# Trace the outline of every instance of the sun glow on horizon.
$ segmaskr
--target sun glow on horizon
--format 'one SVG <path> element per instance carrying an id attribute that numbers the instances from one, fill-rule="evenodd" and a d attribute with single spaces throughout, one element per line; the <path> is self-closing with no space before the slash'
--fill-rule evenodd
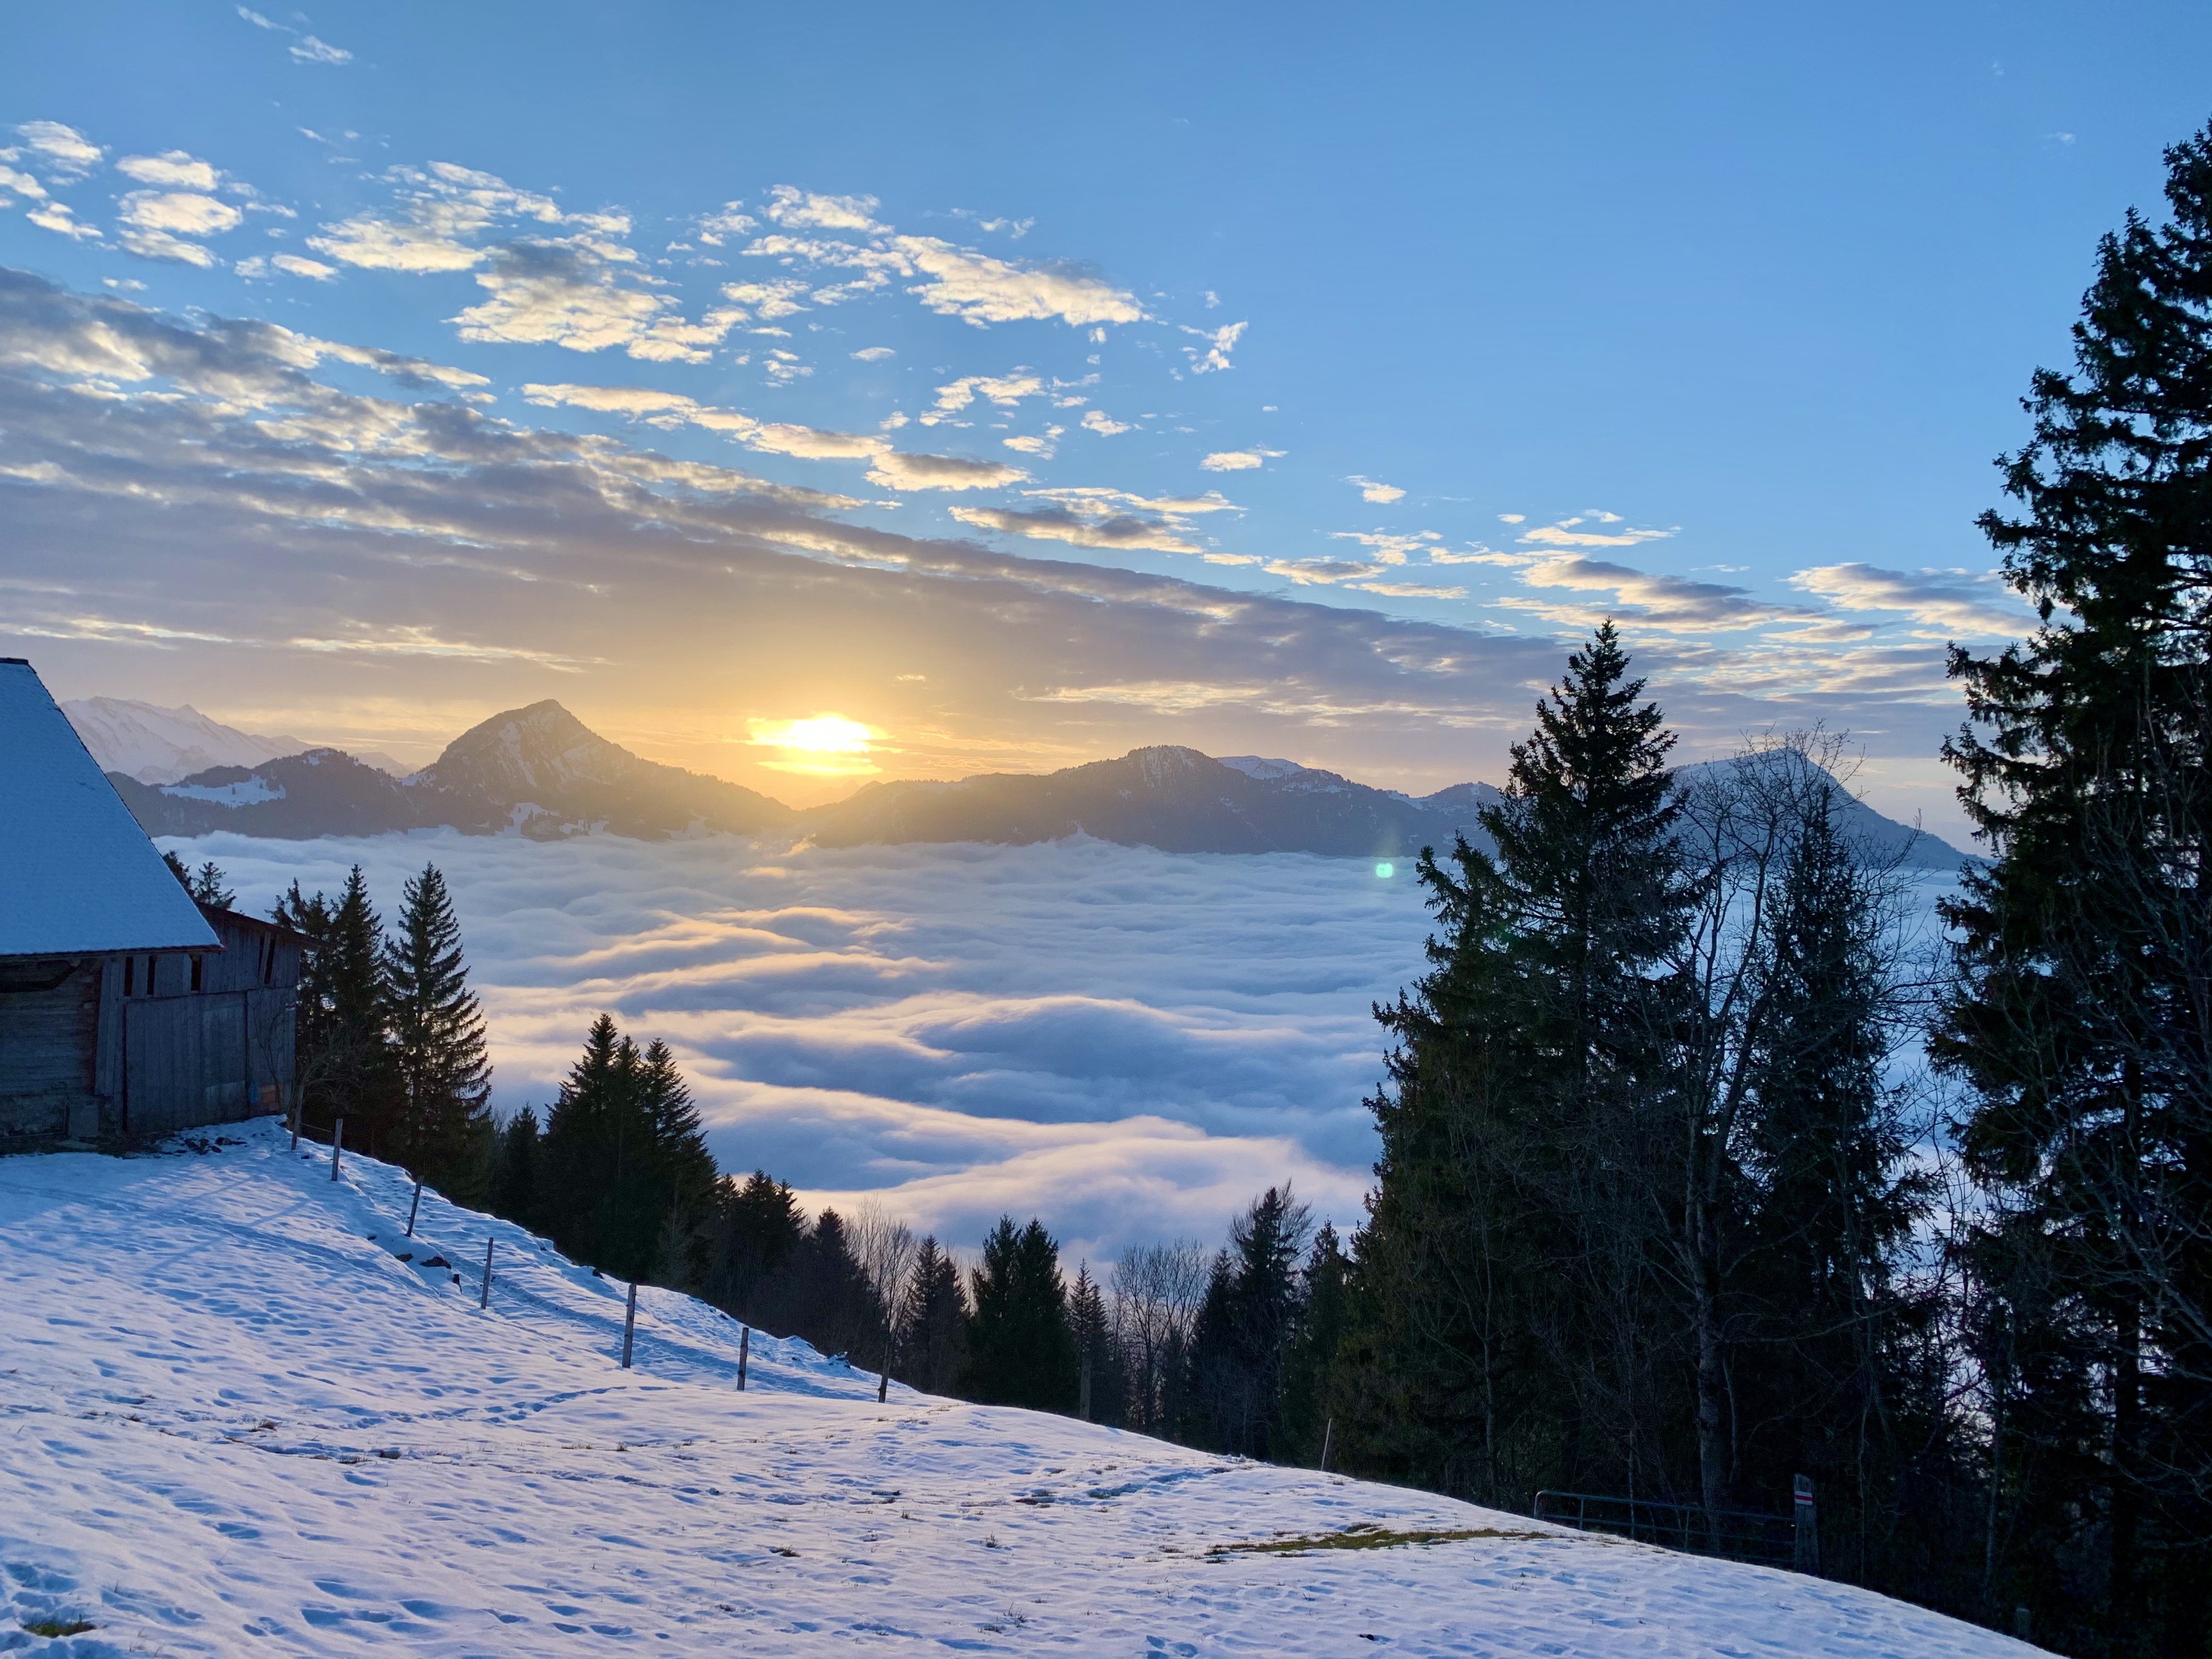
<path id="1" fill-rule="evenodd" d="M 749 721 L 750 744 L 777 749 L 781 757 L 759 763 L 766 769 L 824 777 L 860 776 L 880 770 L 870 757 L 870 744 L 885 734 L 864 724 L 835 714 L 821 714 L 808 718 L 780 722 L 755 720 Z"/>

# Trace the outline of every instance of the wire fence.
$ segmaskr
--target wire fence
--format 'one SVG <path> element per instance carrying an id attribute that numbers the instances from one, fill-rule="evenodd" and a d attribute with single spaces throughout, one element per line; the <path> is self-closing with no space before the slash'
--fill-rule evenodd
<path id="1" fill-rule="evenodd" d="M 1543 1490 L 1534 1496 L 1534 1517 L 1583 1531 L 1626 1538 L 1688 1553 L 1770 1566 L 1803 1569 L 1807 1559 L 1805 1529 L 1813 1524 L 1809 1501 L 1801 1502 L 1793 1514 L 1717 1509 L 1615 1496 Z"/>

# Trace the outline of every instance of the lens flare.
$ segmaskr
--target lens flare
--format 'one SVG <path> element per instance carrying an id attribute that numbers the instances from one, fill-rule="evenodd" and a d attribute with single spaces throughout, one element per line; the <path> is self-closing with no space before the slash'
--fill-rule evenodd
<path id="1" fill-rule="evenodd" d="M 1374 867 L 1375 877 L 1381 879 L 1389 879 L 1395 876 L 1395 865 L 1389 861 L 1378 861 Z"/>

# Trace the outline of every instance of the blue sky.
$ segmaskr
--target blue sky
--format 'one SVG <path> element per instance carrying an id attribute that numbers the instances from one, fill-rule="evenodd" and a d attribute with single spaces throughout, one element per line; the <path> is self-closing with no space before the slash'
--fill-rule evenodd
<path id="1" fill-rule="evenodd" d="M 2160 149 L 2205 121 L 2212 15 L 2186 6 L 1122 8 L 1115 9 L 363 5 L 253 13 L 216 5 L 81 5 L 16 16 L 0 76 L 13 397 L 0 416 L 0 647 L 33 657 L 58 692 L 187 702 L 244 725 L 417 755 L 494 709 L 550 695 L 637 749 L 807 799 L 874 776 L 1063 764 L 1152 740 L 1282 754 L 1413 788 L 1498 773 L 1565 641 L 1616 614 L 1698 753 L 1764 726 L 1824 720 L 1857 736 L 1878 805 L 1954 823 L 1933 747 L 1960 712 L 1941 675 L 1946 639 L 1992 642 L 2021 623 L 1976 532 L 2031 368 L 2060 361 L 2097 237 L 2131 204 L 2156 208 Z M 833 714 L 868 732 L 830 758 L 775 743 L 789 721 Z"/>

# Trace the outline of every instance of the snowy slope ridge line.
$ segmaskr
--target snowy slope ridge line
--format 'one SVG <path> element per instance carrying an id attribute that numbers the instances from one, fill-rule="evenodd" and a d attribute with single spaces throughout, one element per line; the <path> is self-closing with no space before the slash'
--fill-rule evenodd
<path id="1" fill-rule="evenodd" d="M 332 1182 L 327 1148 L 301 1147 L 266 1121 L 129 1160 L 81 1154 L 0 1158 L 0 1654 L 596 1655 L 626 1641 L 671 1654 L 988 1653 L 1177 1656 L 1370 1653 L 1672 1656 L 1717 1651 L 1988 1659 L 2031 1653 L 2022 1644 L 1850 1588 L 1565 1532 L 1420 1493 L 1201 1454 L 1053 1417 L 893 1392 L 879 1407 L 872 1378 L 796 1342 L 756 1336 L 746 1393 L 734 1391 L 738 1326 L 690 1297 L 641 1290 L 636 1369 L 617 1367 L 625 1285 L 597 1278 L 522 1231 L 424 1194 L 416 1239 L 402 1238 L 411 1185 L 399 1170 L 349 1154 Z M 1451 1535 L 1443 1542 L 1298 1552 L 1236 1550 L 1360 1528 Z M 80 1619 L 95 1628 L 49 1642 L 23 1626 Z M 477 1307 L 484 1239 L 496 1255 L 489 1309 Z"/>

